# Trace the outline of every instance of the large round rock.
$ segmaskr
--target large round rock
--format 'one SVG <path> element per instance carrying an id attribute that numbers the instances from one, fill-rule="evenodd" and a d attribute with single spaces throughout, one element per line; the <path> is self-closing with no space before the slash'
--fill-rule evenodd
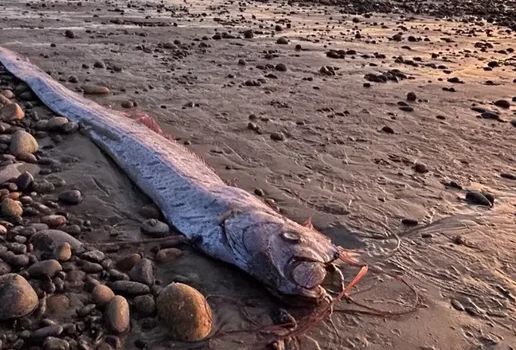
<path id="1" fill-rule="evenodd" d="M 22 276 L 12 273 L 0 276 L 0 320 L 5 320 L 22 317 L 32 312 L 38 305 L 38 296 L 30 284 Z"/>
<path id="2" fill-rule="evenodd" d="M 213 323 L 212 311 L 203 295 L 195 289 L 187 285 L 180 283 L 171 283 L 161 291 L 157 299 L 157 308 L 159 317 L 164 321 L 165 325 L 169 328 L 171 337 L 175 340 L 180 341 L 193 341 L 200 340 L 206 337 L 211 331 Z"/>
<path id="3" fill-rule="evenodd" d="M 15 132 L 11 139 L 10 151 L 13 155 L 17 156 L 22 153 L 33 153 L 37 151 L 39 147 L 37 141 L 32 135 L 25 131 L 21 130 Z"/>
<path id="4" fill-rule="evenodd" d="M 129 329 L 130 321 L 130 316 L 129 305 L 127 301 L 124 297 L 117 295 L 110 300 L 107 306 L 106 310 L 104 314 L 106 325 L 109 330 L 115 334 L 120 334 L 125 332 Z"/>

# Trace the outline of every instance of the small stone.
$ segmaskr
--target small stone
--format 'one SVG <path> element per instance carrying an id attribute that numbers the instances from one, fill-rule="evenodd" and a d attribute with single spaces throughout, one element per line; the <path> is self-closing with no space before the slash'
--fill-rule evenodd
<path id="1" fill-rule="evenodd" d="M 52 118 L 48 120 L 47 129 L 51 131 L 60 131 L 65 124 L 69 123 L 69 121 L 67 118 L 63 117 L 52 117 Z"/>
<path id="2" fill-rule="evenodd" d="M 27 132 L 22 130 L 17 130 L 11 138 L 10 151 L 13 155 L 17 156 L 22 153 L 33 153 L 37 151 L 39 147 L 38 143 L 32 135 Z"/>
<path id="3" fill-rule="evenodd" d="M 135 264 L 129 273 L 129 277 L 134 281 L 143 283 L 150 286 L 154 285 L 154 275 L 152 262 L 149 259 L 143 258 Z"/>
<path id="4" fill-rule="evenodd" d="M 270 136 L 271 140 L 278 141 L 284 141 L 286 139 L 285 135 L 281 132 L 274 132 L 270 134 Z"/>
<path id="5" fill-rule="evenodd" d="M 428 171 L 428 169 L 426 165 L 419 162 L 414 165 L 414 171 L 418 172 L 419 173 L 427 173 Z"/>
<path id="6" fill-rule="evenodd" d="M 87 273 L 98 273 L 102 271 L 103 271 L 103 267 L 100 264 L 87 261 L 83 261 L 81 267 L 82 270 Z"/>
<path id="7" fill-rule="evenodd" d="M 38 305 L 38 296 L 30 284 L 23 277 L 18 274 L 12 274 L 11 273 L 0 276 L 0 320 L 5 320 L 22 317 L 32 312 Z"/>
<path id="8" fill-rule="evenodd" d="M 153 205 L 148 205 L 144 206 L 139 210 L 139 214 L 145 218 L 146 219 L 159 219 L 161 215 L 160 209 L 156 206 L 152 204 Z"/>
<path id="9" fill-rule="evenodd" d="M 1 202 L 0 206 L 0 210 L 2 215 L 6 217 L 10 217 L 21 216 L 23 213 L 23 209 L 19 203 L 19 202 L 9 198 L 6 198 Z"/>
<path id="10" fill-rule="evenodd" d="M 36 233 L 31 237 L 30 241 L 35 249 L 43 251 L 52 252 L 56 247 L 65 242 L 69 243 L 73 251 L 81 249 L 82 244 L 81 242 L 67 233 L 63 231 L 59 230 L 47 229 L 43 229 Z"/>
<path id="11" fill-rule="evenodd" d="M 511 180 L 516 180 L 516 174 L 504 172 L 502 172 L 501 174 L 500 172 L 500 177 Z"/>
<path id="12" fill-rule="evenodd" d="M 18 177 L 15 182 L 19 190 L 24 191 L 31 185 L 34 180 L 33 176 L 30 172 L 26 171 L 19 176 Z"/>
<path id="13" fill-rule="evenodd" d="M 183 253 L 180 249 L 174 248 L 166 248 L 158 251 L 155 258 L 158 263 L 165 263 L 170 262 L 176 260 L 181 257 Z"/>
<path id="14" fill-rule="evenodd" d="M 195 289 L 187 285 L 180 283 L 171 283 L 161 291 L 157 299 L 156 304 L 159 317 L 165 324 L 169 330 L 169 334 L 174 340 L 181 341 L 194 341 L 203 339 L 210 333 L 213 325 L 213 317 L 211 309 L 203 295 Z"/>
<path id="15" fill-rule="evenodd" d="M 2 276 L 11 272 L 11 268 L 10 265 L 5 262 L 0 260 L 0 276 Z"/>
<path id="16" fill-rule="evenodd" d="M 48 336 L 45 340 L 43 344 L 43 350 L 69 350 L 70 346 L 69 342 L 63 339 L 57 338 L 52 336 Z"/>
<path id="17" fill-rule="evenodd" d="M 152 315 L 156 312 L 156 307 L 154 299 L 151 295 L 141 295 L 143 296 L 138 296 L 134 298 L 134 305 L 137 312 L 143 316 L 147 317 Z"/>
<path id="18" fill-rule="evenodd" d="M 502 99 L 494 102 L 494 105 L 500 107 L 500 108 L 509 109 L 511 105 L 509 101 L 507 100 Z"/>
<path id="19" fill-rule="evenodd" d="M 139 282 L 119 280 L 109 284 L 109 287 L 116 293 L 133 296 L 146 294 L 150 294 L 150 289 L 148 285 Z"/>
<path id="20" fill-rule="evenodd" d="M 64 262 L 69 261 L 72 255 L 72 249 L 70 244 L 66 242 L 60 244 L 55 250 L 53 255 L 56 260 L 60 262 Z"/>
<path id="21" fill-rule="evenodd" d="M 460 301 L 456 299 L 452 298 L 451 301 L 451 305 L 458 311 L 464 311 L 465 309 L 461 302 Z"/>
<path id="22" fill-rule="evenodd" d="M 65 32 L 65 36 L 68 38 L 72 39 L 76 37 L 75 36 L 74 32 L 70 30 L 66 30 Z"/>
<path id="23" fill-rule="evenodd" d="M 105 254 L 99 250 L 95 249 L 96 250 L 91 250 L 83 253 L 81 256 L 84 259 L 94 262 L 99 263 L 103 261 L 105 257 Z"/>
<path id="24" fill-rule="evenodd" d="M 401 220 L 401 222 L 402 224 L 408 226 L 416 226 L 418 225 L 418 221 L 414 219 L 406 218 L 405 218 Z"/>
<path id="25" fill-rule="evenodd" d="M 63 202 L 65 204 L 74 205 L 79 204 L 82 200 L 82 195 L 80 191 L 76 190 L 69 190 L 62 192 L 59 196 L 59 201 Z"/>
<path id="26" fill-rule="evenodd" d="M 104 285 L 99 284 L 93 289 L 91 299 L 92 297 L 92 302 L 96 304 L 97 306 L 102 307 L 108 304 L 115 295 L 113 291 L 108 287 Z"/>
<path id="27" fill-rule="evenodd" d="M 105 64 L 101 61 L 95 61 L 93 65 L 94 68 L 105 68 Z"/>
<path id="28" fill-rule="evenodd" d="M 472 203 L 473 204 L 482 205 L 491 207 L 492 205 L 491 201 L 483 194 L 479 192 L 475 191 L 468 191 L 465 196 L 466 200 Z"/>
<path id="29" fill-rule="evenodd" d="M 287 66 L 285 64 L 281 63 L 280 63 L 276 65 L 275 68 L 278 71 L 284 72 L 287 71 Z"/>
<path id="30" fill-rule="evenodd" d="M 36 330 L 31 334 L 31 340 L 35 341 L 36 342 L 40 342 L 50 336 L 50 337 L 54 336 L 56 337 L 62 334 L 63 330 L 63 327 L 59 325 L 48 325 L 50 326 L 43 327 Z"/>
<path id="31" fill-rule="evenodd" d="M 3 121 L 9 122 L 11 121 L 23 119 L 25 115 L 23 110 L 22 109 L 19 105 L 15 103 L 11 103 L 4 106 L 0 108 L 0 119 Z"/>
<path id="32" fill-rule="evenodd" d="M 41 222 L 48 225 L 51 228 L 57 228 L 65 225 L 67 221 L 65 216 L 59 215 L 46 215 L 41 218 Z"/>
<path id="33" fill-rule="evenodd" d="M 82 87 L 84 94 L 89 95 L 107 95 L 111 92 L 110 91 L 107 87 L 101 86 L 88 85 Z"/>
<path id="34" fill-rule="evenodd" d="M 394 134 L 394 130 L 390 127 L 388 126 L 384 126 L 382 129 L 383 132 L 390 134 Z"/>
<path id="35" fill-rule="evenodd" d="M 141 230 L 143 233 L 156 238 L 164 237 L 170 235 L 170 229 L 168 225 L 167 224 L 155 219 L 149 219 L 145 221 L 144 221 L 141 226 Z"/>
<path id="36" fill-rule="evenodd" d="M 248 39 L 252 39 L 254 36 L 253 30 L 251 29 L 247 30 L 246 30 L 243 32 L 244 38 Z"/>
<path id="37" fill-rule="evenodd" d="M 410 101 L 416 101 L 417 99 L 417 97 L 415 93 L 413 92 L 409 92 L 407 95 L 407 100 Z"/>
<path id="38" fill-rule="evenodd" d="M 281 38 L 278 38 L 276 42 L 277 44 L 286 45 L 289 43 L 288 39 L 284 37 L 279 37 Z"/>
<path id="39" fill-rule="evenodd" d="M 5 89 L 0 92 L 1 95 L 8 99 L 11 99 L 15 97 L 14 93 L 10 90 L 9 89 Z"/>
<path id="40" fill-rule="evenodd" d="M 63 270 L 61 264 L 57 260 L 53 259 L 41 261 L 34 264 L 29 267 L 28 271 L 31 276 L 35 278 L 49 278 L 47 277 L 53 278 L 58 272 Z"/>
<path id="41" fill-rule="evenodd" d="M 126 332 L 129 328 L 130 318 L 129 305 L 124 297 L 117 295 L 111 299 L 107 306 L 106 310 L 104 314 L 106 326 L 109 330 L 116 334 L 120 334 Z"/>
<path id="42" fill-rule="evenodd" d="M 130 101 L 126 100 L 128 101 L 123 101 L 121 104 L 122 107 L 125 108 L 132 108 L 134 107 L 134 103 L 131 101 Z"/>
<path id="43" fill-rule="evenodd" d="M 136 263 L 142 259 L 141 255 L 137 253 L 134 253 L 129 255 L 125 256 L 118 260 L 116 264 L 117 268 L 118 268 L 123 271 L 127 271 L 131 270 Z"/>

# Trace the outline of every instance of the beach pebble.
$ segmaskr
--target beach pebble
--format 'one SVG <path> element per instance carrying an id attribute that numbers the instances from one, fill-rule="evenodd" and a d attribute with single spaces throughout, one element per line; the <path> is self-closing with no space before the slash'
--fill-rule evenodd
<path id="1" fill-rule="evenodd" d="M 110 300 L 107 306 L 104 314 L 106 327 L 112 332 L 116 334 L 120 334 L 125 332 L 129 329 L 130 319 L 129 305 L 127 301 L 124 297 L 117 295 Z"/>
<path id="2" fill-rule="evenodd" d="M 134 298 L 134 306 L 137 312 L 141 315 L 146 317 L 150 316 L 154 314 L 156 310 L 156 307 L 154 298 L 150 295 L 142 295 Z"/>
<path id="3" fill-rule="evenodd" d="M 69 244 L 73 250 L 77 250 L 81 248 L 82 244 L 81 242 L 65 232 L 60 230 L 47 229 L 43 229 L 31 236 L 31 242 L 35 249 L 43 251 L 51 252 L 58 246 L 65 242 Z"/>
<path id="4" fill-rule="evenodd" d="M 7 104 L 1 108 L 0 109 L 0 119 L 3 121 L 9 122 L 11 121 L 23 119 L 25 115 L 23 110 L 22 109 L 19 105 L 15 103 L 10 103 L 12 104 Z"/>
<path id="5" fill-rule="evenodd" d="M 211 309 L 203 295 L 195 289 L 187 285 L 180 283 L 171 283 L 161 291 L 157 299 L 156 304 L 159 317 L 164 323 L 169 330 L 169 334 L 174 340 L 181 341 L 194 341 L 203 339 L 210 333 L 213 325 L 213 317 Z"/>
<path id="6" fill-rule="evenodd" d="M 94 250 L 90 250 L 85 252 L 81 255 L 81 258 L 94 262 L 99 263 L 103 261 L 105 257 L 105 254 L 99 250 L 95 249 Z"/>
<path id="7" fill-rule="evenodd" d="M 274 132 L 270 134 L 270 138 L 275 141 L 284 141 L 285 139 L 285 135 L 281 132 Z"/>
<path id="8" fill-rule="evenodd" d="M 63 327 L 59 325 L 50 325 L 38 329 L 34 331 L 31 335 L 31 340 L 35 342 L 40 342 L 47 338 L 48 337 L 56 337 L 61 335 L 63 331 Z"/>
<path id="9" fill-rule="evenodd" d="M 53 259 L 41 261 L 34 264 L 29 267 L 28 271 L 31 276 L 35 278 L 49 278 L 47 277 L 53 278 L 58 272 L 63 270 L 61 264 L 57 260 Z"/>
<path id="10" fill-rule="evenodd" d="M 141 255 L 137 253 L 133 253 L 128 255 L 127 255 L 120 258 L 116 263 L 116 267 L 121 270 L 123 271 L 127 271 L 131 270 L 134 265 L 143 258 L 142 257 Z"/>
<path id="11" fill-rule="evenodd" d="M 56 247 L 56 248 L 53 255 L 56 260 L 60 262 L 64 262 L 69 261 L 72 255 L 72 250 L 71 245 L 67 242 L 63 242 L 63 243 Z"/>
<path id="12" fill-rule="evenodd" d="M 6 198 L 1 202 L 0 207 L 0 209 L 2 216 L 11 217 L 17 216 L 21 216 L 23 213 L 23 209 L 20 204 L 16 201 L 10 198 Z"/>
<path id="13" fill-rule="evenodd" d="M 110 91 L 107 87 L 102 86 L 88 85 L 82 87 L 84 94 L 89 95 L 107 95 L 111 92 Z"/>
<path id="14" fill-rule="evenodd" d="M 5 262 L 0 260 L 0 276 L 2 276 L 11 272 L 11 268 L 9 264 Z"/>
<path id="15" fill-rule="evenodd" d="M 141 226 L 141 230 L 143 233 L 156 238 L 164 237 L 170 235 L 170 229 L 168 225 L 156 219 L 148 219 L 143 222 Z"/>
<path id="16" fill-rule="evenodd" d="M 66 37 L 71 39 L 75 38 L 75 35 L 73 31 L 71 30 L 67 30 L 66 29 L 65 34 Z"/>
<path id="17" fill-rule="evenodd" d="M 281 37 L 277 39 L 276 43 L 282 45 L 287 45 L 289 43 L 288 39 L 284 37 Z"/>
<path id="18" fill-rule="evenodd" d="M 17 178 L 15 182 L 19 190 L 24 191 L 29 188 L 29 187 L 32 183 L 34 181 L 34 177 L 33 176 L 30 172 L 26 171 L 19 176 Z"/>
<path id="19" fill-rule="evenodd" d="M 155 281 L 152 261 L 148 260 L 150 259 L 143 258 L 135 264 L 129 273 L 129 277 L 134 281 L 143 283 L 147 285 L 152 286 Z"/>
<path id="20" fill-rule="evenodd" d="M 38 305 L 38 297 L 32 286 L 21 276 L 18 274 L 10 273 L 0 277 L 0 320 L 5 320 L 22 317 L 32 312 Z"/>
<path id="21" fill-rule="evenodd" d="M 1 91 L 0 94 L 1 95 L 6 98 L 9 99 L 11 99 L 15 97 L 14 93 L 10 90 L 9 89 L 5 89 Z"/>
<path id="22" fill-rule="evenodd" d="M 102 271 L 103 271 L 103 269 L 102 265 L 88 261 L 82 261 L 81 269 L 85 272 L 88 273 L 98 273 Z"/>
<path id="23" fill-rule="evenodd" d="M 91 296 L 93 304 L 94 302 L 97 306 L 101 307 L 105 306 L 115 295 L 113 291 L 108 287 L 104 285 L 98 284 L 100 285 L 95 286 L 93 290 Z"/>
<path id="24" fill-rule="evenodd" d="M 70 345 L 68 341 L 56 337 L 50 336 L 49 336 L 44 340 L 43 345 L 43 350 L 68 350 L 70 349 Z"/>
<path id="25" fill-rule="evenodd" d="M 428 172 L 428 168 L 427 168 L 426 164 L 418 162 L 414 165 L 414 171 L 416 171 L 418 173 L 426 173 Z"/>
<path id="26" fill-rule="evenodd" d="M 510 103 L 508 100 L 501 99 L 494 102 L 494 104 L 495 106 L 506 109 L 509 109 L 511 104 Z"/>
<path id="27" fill-rule="evenodd" d="M 41 222 L 48 225 L 51 228 L 55 228 L 60 227 L 65 225 L 67 221 L 65 216 L 59 215 L 47 215 L 42 217 L 41 218 Z"/>
<path id="28" fill-rule="evenodd" d="M 60 131 L 63 126 L 69 122 L 69 121 L 67 118 L 58 116 L 57 117 L 53 117 L 48 120 L 47 129 L 51 131 Z"/>
<path id="29" fill-rule="evenodd" d="M 134 103 L 132 101 L 126 100 L 127 101 L 122 101 L 121 106 L 124 108 L 132 108 L 134 107 Z"/>
<path id="30" fill-rule="evenodd" d="M 159 208 L 154 205 L 147 205 L 143 207 L 139 210 L 139 214 L 145 218 L 148 219 L 159 219 L 161 215 Z"/>
<path id="31" fill-rule="evenodd" d="M 65 204 L 74 205 L 79 204 L 82 200 L 82 195 L 80 191 L 78 190 L 70 190 L 62 192 L 59 196 L 58 199 Z"/>
<path id="32" fill-rule="evenodd" d="M 465 199 L 473 204 L 481 205 L 486 206 L 492 206 L 492 204 L 490 200 L 483 194 L 479 192 L 475 191 L 468 191 L 466 194 Z"/>
<path id="33" fill-rule="evenodd" d="M 142 295 L 150 293 L 150 289 L 148 285 L 138 282 L 132 281 L 120 280 L 110 283 L 108 286 L 116 293 L 118 293 L 131 296 Z"/>
<path id="34" fill-rule="evenodd" d="M 158 251 L 156 255 L 155 260 L 159 263 L 164 263 L 173 261 L 179 258 L 183 255 L 183 253 L 180 249 L 174 248 L 166 248 Z"/>
<path id="35" fill-rule="evenodd" d="M 10 147 L 10 151 L 13 155 L 17 156 L 22 153 L 33 153 L 37 151 L 39 147 L 38 143 L 32 135 L 27 132 L 22 130 L 17 130 L 13 135 L 11 141 Z"/>

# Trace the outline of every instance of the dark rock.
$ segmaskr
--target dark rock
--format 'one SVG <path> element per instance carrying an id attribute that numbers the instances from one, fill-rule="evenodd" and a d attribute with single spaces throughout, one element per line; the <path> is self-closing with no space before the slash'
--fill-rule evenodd
<path id="1" fill-rule="evenodd" d="M 151 291 L 148 285 L 139 282 L 131 281 L 127 281 L 122 280 L 109 283 L 108 286 L 116 293 L 133 296 L 147 294 Z"/>
<path id="2" fill-rule="evenodd" d="M 68 190 L 70 191 L 65 191 L 60 194 L 59 196 L 59 200 L 64 203 L 66 204 L 73 205 L 79 204 L 82 200 L 82 195 L 80 191 L 76 190 Z"/>
<path id="3" fill-rule="evenodd" d="M 152 262 L 149 259 L 143 258 L 135 264 L 129 273 L 129 277 L 134 281 L 143 283 L 152 286 L 155 282 Z"/>
<path id="4" fill-rule="evenodd" d="M 483 194 L 479 192 L 475 191 L 468 191 L 466 194 L 465 198 L 469 203 L 480 205 L 487 206 L 491 207 L 492 205 L 491 201 Z"/>
<path id="5" fill-rule="evenodd" d="M 134 306 L 137 312 L 141 315 L 146 317 L 151 316 L 155 313 L 156 309 L 154 298 L 150 295 L 141 295 L 143 296 L 138 296 L 134 298 Z"/>
<path id="6" fill-rule="evenodd" d="M 54 259 L 49 259 L 51 260 L 46 260 L 38 262 L 29 267 L 28 271 L 31 276 L 35 278 L 52 278 L 56 275 L 58 271 L 62 271 L 62 266 L 58 261 Z"/>

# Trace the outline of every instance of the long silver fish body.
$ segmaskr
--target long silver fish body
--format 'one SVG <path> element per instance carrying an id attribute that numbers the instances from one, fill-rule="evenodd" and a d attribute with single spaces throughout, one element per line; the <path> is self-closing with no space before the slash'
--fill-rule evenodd
<path id="1" fill-rule="evenodd" d="M 27 84 L 46 106 L 58 114 L 85 125 L 92 140 L 109 155 L 136 185 L 158 205 L 167 221 L 208 255 L 236 266 L 262 282 L 274 293 L 318 299 L 325 292 L 321 286 L 326 274 L 326 266 L 338 257 L 339 249 L 325 236 L 312 228 L 306 227 L 286 218 L 273 210 L 257 197 L 241 189 L 227 185 L 219 176 L 198 157 L 181 145 L 149 130 L 146 126 L 117 112 L 103 107 L 64 87 L 26 59 L 7 49 L 0 47 L 0 61 L 8 71 Z"/>

